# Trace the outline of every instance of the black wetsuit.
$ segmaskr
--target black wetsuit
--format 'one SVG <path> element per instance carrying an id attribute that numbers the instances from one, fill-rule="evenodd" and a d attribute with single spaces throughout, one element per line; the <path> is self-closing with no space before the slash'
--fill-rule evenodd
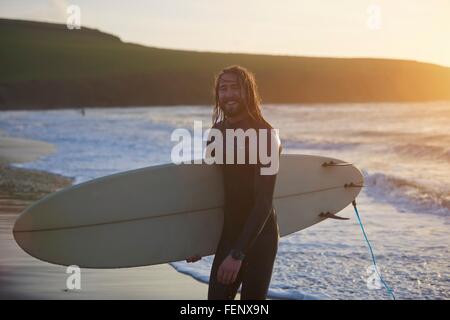
<path id="1" fill-rule="evenodd" d="M 208 299 L 234 299 L 239 287 L 242 282 L 241 299 L 265 299 L 266 297 L 272 274 L 273 266 L 278 247 L 279 231 L 275 211 L 272 204 L 276 175 L 260 175 L 261 164 L 258 157 L 257 164 L 248 164 L 248 152 L 246 152 L 246 164 L 223 164 L 224 192 L 225 199 L 224 214 L 224 223 L 221 237 L 216 252 L 210 275 L 208 295 Z M 220 265 L 233 249 L 243 252 L 245 256 L 235 282 L 228 285 L 217 282 L 217 272 Z M 248 116 L 247 118 L 231 125 L 225 120 L 218 123 L 212 127 L 221 130 L 225 139 L 225 128 L 235 129 L 262 128 L 268 129 L 268 143 L 270 147 L 270 127 L 267 123 L 257 122 Z M 281 152 L 281 146 L 278 147 L 277 157 Z M 224 159 L 226 159 L 226 151 L 224 142 Z M 248 142 L 246 138 L 246 151 L 248 151 Z M 236 141 L 234 144 L 236 158 Z"/>

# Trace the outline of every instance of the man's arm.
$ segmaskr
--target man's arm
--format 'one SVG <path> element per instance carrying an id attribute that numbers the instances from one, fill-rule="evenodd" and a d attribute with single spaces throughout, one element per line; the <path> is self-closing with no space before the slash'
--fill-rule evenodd
<path id="1" fill-rule="evenodd" d="M 266 222 L 272 211 L 273 195 L 277 176 L 277 172 L 271 175 L 262 175 L 261 170 L 264 166 L 259 163 L 256 168 L 254 177 L 255 201 L 252 209 L 248 217 L 244 227 L 240 235 L 231 250 L 245 255 L 251 247 L 261 232 Z M 278 164 L 281 151 L 281 146 L 278 137 L 276 136 L 277 141 L 276 145 L 278 150 L 277 155 Z M 270 137 L 268 140 L 268 144 L 270 144 Z"/>
<path id="2" fill-rule="evenodd" d="M 255 203 L 248 217 L 244 227 L 233 248 L 235 251 L 243 253 L 245 255 L 252 246 L 254 242 L 262 230 L 270 214 L 271 214 L 273 193 L 276 179 L 276 174 L 272 175 L 260 175 L 258 172 L 255 176 L 255 186 L 256 190 L 255 199 Z"/>
<path id="3" fill-rule="evenodd" d="M 187 258 L 186 257 L 186 262 L 191 263 L 193 263 L 199 260 L 201 260 L 202 257 L 198 255 L 193 255 L 195 256 L 191 256 Z M 209 135 L 206 143 L 206 147 L 208 147 L 214 140 L 214 138 Z M 218 129 L 218 125 L 217 123 L 213 125 L 211 129 Z M 212 152 L 212 157 L 216 156 L 215 155 L 214 149 Z"/>

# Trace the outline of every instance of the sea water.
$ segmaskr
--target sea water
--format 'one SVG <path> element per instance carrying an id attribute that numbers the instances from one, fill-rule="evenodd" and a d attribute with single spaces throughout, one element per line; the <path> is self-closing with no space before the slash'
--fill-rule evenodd
<path id="1" fill-rule="evenodd" d="M 356 199 L 359 212 L 373 246 L 379 269 L 398 299 L 446 299 L 450 298 L 450 110 L 450 102 L 427 103 L 383 103 L 288 105 L 264 105 L 263 113 L 269 122 L 279 131 L 285 153 L 311 154 L 333 157 L 352 163 L 362 171 L 366 185 Z M 177 143 L 169 139 L 174 129 L 185 128 L 192 131 L 194 120 L 202 120 L 205 128 L 210 127 L 212 106 L 177 106 L 173 107 L 99 108 L 87 108 L 84 115 L 77 110 L 33 111 L 8 111 L 0 113 L 0 129 L 10 136 L 34 139 L 53 143 L 57 149 L 55 153 L 33 162 L 15 165 L 20 167 L 44 170 L 73 177 L 76 183 L 123 171 L 169 162 L 172 147 Z M 373 288 L 369 283 L 374 274 L 370 255 L 354 213 L 353 207 L 349 205 L 338 214 L 352 219 L 348 221 L 327 220 L 297 233 L 281 238 L 268 297 L 286 299 L 389 299 L 386 290 Z M 208 256 L 196 263 L 177 262 L 170 264 L 177 270 L 203 282 L 208 282 L 213 256 Z"/>

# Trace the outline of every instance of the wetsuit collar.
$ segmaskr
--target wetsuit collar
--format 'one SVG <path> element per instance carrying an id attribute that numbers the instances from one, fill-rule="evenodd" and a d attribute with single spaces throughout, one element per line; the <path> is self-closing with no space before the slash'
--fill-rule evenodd
<path id="1" fill-rule="evenodd" d="M 247 113 L 244 114 L 246 115 L 236 121 L 232 122 L 227 119 L 225 119 L 225 123 L 227 127 L 235 127 L 240 126 L 238 125 L 244 122 L 244 121 L 248 121 L 250 119 L 250 115 Z"/>

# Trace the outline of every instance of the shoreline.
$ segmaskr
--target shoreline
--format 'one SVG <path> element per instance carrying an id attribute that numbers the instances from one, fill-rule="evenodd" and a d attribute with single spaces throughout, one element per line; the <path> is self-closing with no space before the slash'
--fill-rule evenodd
<path id="1" fill-rule="evenodd" d="M 211 103 L 185 104 L 135 104 L 125 105 L 121 104 L 107 105 L 82 105 L 78 104 L 73 106 L 55 107 L 11 107 L 3 106 L 0 108 L 0 112 L 10 112 L 33 111 L 58 111 L 71 110 L 79 112 L 82 110 L 93 109 L 123 109 L 130 108 L 128 109 L 141 108 L 166 108 L 189 107 L 199 107 L 212 108 L 214 104 L 212 101 Z M 352 100 L 346 101 L 338 101 L 334 102 L 326 101 L 285 102 L 287 103 L 279 102 L 263 102 L 262 105 L 269 106 L 274 106 L 278 105 L 287 106 L 296 106 L 300 108 L 303 106 L 328 106 L 343 105 L 366 104 L 375 104 L 379 105 L 386 104 L 402 104 L 406 105 L 413 104 L 429 104 L 448 103 L 450 100 L 446 99 L 432 99 L 430 100 L 413 100 L 409 101 L 383 100 L 353 101 Z"/>
<path id="2" fill-rule="evenodd" d="M 44 262 L 30 256 L 18 247 L 13 238 L 12 229 L 14 222 L 19 214 L 28 206 L 50 193 L 71 185 L 75 179 L 43 171 L 19 168 L 10 165 L 15 163 L 32 161 L 49 154 L 55 152 L 55 147 L 45 142 L 9 137 L 0 132 L 0 240 L 0 295 L 0 299 L 151 299 L 160 300 L 185 299 L 202 300 L 207 298 L 208 285 L 181 273 L 169 264 L 165 264 L 135 268 L 102 270 L 96 269 L 82 269 L 82 290 L 68 290 L 64 288 L 67 276 L 65 267 Z"/>
<path id="3" fill-rule="evenodd" d="M 26 139 L 7 136 L 0 130 L 0 163 L 5 165 L 15 163 L 30 162 L 35 160 L 41 157 L 55 152 L 56 150 L 55 146 L 49 143 L 40 141 Z"/>

